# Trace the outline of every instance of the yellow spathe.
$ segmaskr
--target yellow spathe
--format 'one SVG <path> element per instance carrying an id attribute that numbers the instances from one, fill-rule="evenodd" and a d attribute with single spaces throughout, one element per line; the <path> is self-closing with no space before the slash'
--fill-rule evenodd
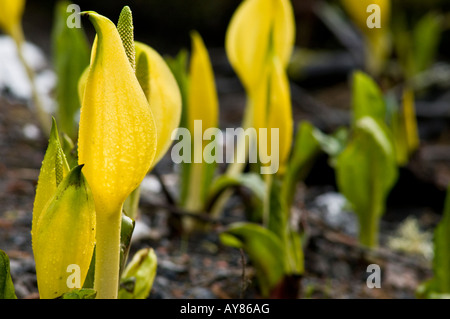
<path id="1" fill-rule="evenodd" d="M 138 186 L 148 171 L 156 153 L 157 135 L 155 122 L 146 97 L 141 88 L 127 57 L 115 25 L 108 19 L 94 12 L 87 12 L 97 32 L 97 43 L 91 64 L 82 103 L 79 134 L 79 163 L 85 165 L 83 171 L 90 186 L 95 200 L 97 214 L 107 213 L 116 213 L 130 193 Z"/>
<path id="2" fill-rule="evenodd" d="M 232 66 L 248 92 L 250 90 L 261 81 L 261 76 L 264 71 L 264 66 L 270 59 L 271 55 L 278 56 L 284 68 L 288 65 L 295 40 L 295 21 L 291 3 L 287 0 L 245 0 L 238 8 L 231 19 L 226 36 L 226 52 Z"/>
<path id="3" fill-rule="evenodd" d="M 142 87 L 148 88 L 144 92 L 146 96 L 155 120 L 157 131 L 157 151 L 152 166 L 156 165 L 168 150 L 172 142 L 171 137 L 172 132 L 179 126 L 182 108 L 181 95 L 177 82 L 163 58 L 153 49 L 147 45 L 139 42 L 135 42 L 136 54 L 136 75 L 146 73 L 142 80 L 138 77 Z M 147 70 L 140 70 L 141 67 L 147 67 Z M 139 62 L 145 58 L 147 62 Z M 147 83 L 143 83 L 140 81 L 146 81 Z"/>

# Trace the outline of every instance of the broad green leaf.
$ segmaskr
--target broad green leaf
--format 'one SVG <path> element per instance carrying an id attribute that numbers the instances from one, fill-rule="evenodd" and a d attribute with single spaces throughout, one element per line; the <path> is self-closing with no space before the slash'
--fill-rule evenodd
<path id="1" fill-rule="evenodd" d="M 15 292 L 14 285 L 11 277 L 10 270 L 10 263 L 9 259 L 7 255 L 4 251 L 0 250 L 0 299 L 17 299 Z"/>
<path id="2" fill-rule="evenodd" d="M 385 122 L 386 112 L 386 105 L 381 90 L 372 78 L 366 74 L 360 71 L 356 71 L 353 75 L 352 98 L 353 125 L 360 119 L 366 116 L 370 116 L 379 121 Z"/>
<path id="3" fill-rule="evenodd" d="M 133 258 L 127 266 L 121 278 L 121 286 L 119 290 L 119 299 L 146 299 L 149 295 L 156 275 L 157 267 L 157 257 L 153 249 L 140 249 L 133 257 Z"/>
<path id="4" fill-rule="evenodd" d="M 256 270 L 257 277 L 263 297 L 269 296 L 270 292 L 280 281 L 283 277 L 286 269 L 285 258 L 285 247 L 277 236 L 267 229 L 257 224 L 247 223 L 236 223 L 229 226 L 227 230 L 219 235 L 223 244 L 237 248 L 242 248 L 248 255 L 252 263 Z"/>
<path id="5" fill-rule="evenodd" d="M 96 295 L 97 294 L 95 290 L 91 289 L 76 289 L 69 292 L 63 294 L 59 299 L 95 299 Z"/>
<path id="6" fill-rule="evenodd" d="M 85 69 L 89 64 L 90 51 L 86 36 L 82 28 L 69 28 L 67 25 L 67 20 L 71 12 L 67 12 L 67 8 L 72 2 L 63 0 L 58 2 L 55 8 L 54 19 L 54 24 L 52 32 L 53 59 L 56 73 L 58 79 L 56 89 L 56 100 L 58 105 L 57 112 L 57 118 L 60 125 L 61 131 L 69 135 L 73 140 L 77 140 L 77 114 L 80 110 L 81 104 L 78 94 L 78 80 Z"/>
<path id="7" fill-rule="evenodd" d="M 398 175 L 394 150 L 386 128 L 384 124 L 377 121 L 370 117 L 364 117 L 356 123 L 349 143 L 343 152 L 338 156 L 336 164 L 336 178 L 339 191 L 345 196 L 350 203 L 354 211 L 358 216 L 360 224 L 360 240 L 362 244 L 370 247 L 377 246 L 377 241 L 379 219 L 385 211 L 385 203 L 389 192 L 395 183 Z"/>
<path id="8" fill-rule="evenodd" d="M 58 297 L 74 288 L 78 285 L 82 286 L 88 271 L 94 249 L 96 222 L 93 196 L 81 171 L 82 166 L 76 166 L 59 185 L 54 196 L 43 210 L 36 225 L 36 229 L 32 234 L 33 244 L 33 251 L 35 259 L 37 280 L 40 297 L 45 299 Z M 68 281 L 74 285 L 74 287 L 69 287 Z"/>
<path id="9" fill-rule="evenodd" d="M 39 219 L 41 214 L 51 198 L 55 195 L 58 186 L 67 175 L 69 171 L 69 167 L 60 142 L 58 131 L 55 119 L 53 119 L 51 132 L 48 145 L 40 171 L 33 208 L 32 231 L 32 236 L 37 230 L 37 222 Z"/>

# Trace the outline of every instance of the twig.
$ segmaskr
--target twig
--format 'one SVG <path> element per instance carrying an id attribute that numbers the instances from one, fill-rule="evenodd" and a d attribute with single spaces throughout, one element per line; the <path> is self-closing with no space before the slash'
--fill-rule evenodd
<path id="1" fill-rule="evenodd" d="M 141 208 L 147 208 L 150 212 L 150 213 L 154 212 L 154 208 L 159 208 L 164 209 L 168 211 L 172 214 L 179 216 L 184 216 L 193 218 L 206 223 L 217 224 L 221 225 L 226 223 L 222 219 L 218 218 L 213 218 L 208 214 L 204 212 L 190 212 L 171 204 L 158 204 L 152 203 L 142 197 L 141 202 Z"/>
<path id="2" fill-rule="evenodd" d="M 246 278 L 246 261 L 244 251 L 241 247 L 240 250 L 241 257 L 242 269 L 241 284 L 240 295 L 240 299 L 244 299 L 244 294 L 247 287 Z"/>
<path id="3" fill-rule="evenodd" d="M 174 198 L 165 184 L 165 183 L 161 175 L 157 169 L 158 168 L 154 168 L 152 172 L 155 175 L 159 182 L 161 186 L 163 192 L 166 198 L 167 202 L 171 205 L 176 205 L 176 202 Z"/>

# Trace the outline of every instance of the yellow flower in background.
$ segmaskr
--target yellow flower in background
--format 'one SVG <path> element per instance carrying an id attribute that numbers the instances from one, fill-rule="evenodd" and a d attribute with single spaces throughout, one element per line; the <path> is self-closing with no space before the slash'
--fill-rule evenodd
<path id="1" fill-rule="evenodd" d="M 25 6 L 25 0 L 0 0 L 0 29 L 4 30 L 8 34 L 14 38 L 18 42 L 22 42 L 23 38 L 21 25 L 21 21 Z"/>
<path id="2" fill-rule="evenodd" d="M 389 36 L 391 9 L 391 4 L 390 0 L 341 0 L 345 9 L 351 18 L 367 39 L 368 46 L 366 50 L 366 57 L 368 69 L 373 73 L 378 73 L 384 64 L 387 56 L 390 50 L 390 40 Z M 375 19 L 377 12 L 371 11 L 372 7 L 368 7 L 373 4 L 378 5 L 379 8 L 380 28 L 375 27 L 371 29 L 368 25 L 368 19 L 370 23 L 373 16 Z"/>
<path id="3" fill-rule="evenodd" d="M 133 190 L 137 188 L 147 173 L 155 158 L 157 143 L 157 130 L 153 116 L 146 97 L 137 79 L 134 71 L 129 61 L 116 27 L 109 19 L 94 12 L 86 12 L 97 31 L 97 44 L 93 46 L 92 60 L 83 96 L 79 132 L 79 163 L 85 165 L 83 171 L 91 188 L 95 202 L 97 231 L 96 238 L 96 259 L 94 288 L 97 292 L 97 298 L 117 298 L 120 254 L 120 225 L 123 203 Z"/>
<path id="4" fill-rule="evenodd" d="M 243 127 L 254 127 L 258 132 L 260 128 L 268 128 L 268 134 L 265 141 L 260 141 L 258 136 L 258 146 L 265 148 L 263 154 L 272 155 L 271 148 L 271 128 L 279 128 L 279 160 L 280 167 L 279 171 L 282 175 L 291 148 L 293 127 L 289 83 L 286 73 L 286 69 L 289 62 L 295 41 L 295 21 L 291 3 L 287 0 L 246 0 L 238 8 L 233 16 L 226 34 L 226 51 L 230 62 L 245 87 L 248 98 L 248 102 Z"/>
<path id="5" fill-rule="evenodd" d="M 189 185 L 185 201 L 185 208 L 190 211 L 201 211 L 204 207 L 204 201 L 207 188 L 211 182 L 211 177 L 208 171 L 211 167 L 207 164 L 203 162 L 203 158 L 205 146 L 211 142 L 202 138 L 206 130 L 212 128 L 217 129 L 218 125 L 219 108 L 219 104 L 215 82 L 214 74 L 209 55 L 201 36 L 196 32 L 191 32 L 192 51 L 189 70 L 189 85 L 188 89 L 185 126 L 193 136 L 192 162 L 189 166 Z M 189 230 L 193 223 L 190 219 L 185 222 L 185 229 Z M 201 130 L 195 129 L 195 121 L 201 121 Z M 200 143 L 194 141 L 201 141 Z"/>
<path id="6" fill-rule="evenodd" d="M 258 135 L 258 147 L 263 148 L 262 154 L 269 156 L 275 156 L 277 151 L 271 149 L 273 136 L 271 129 L 278 129 L 278 141 L 274 141 L 278 148 L 278 155 L 277 159 L 279 164 L 278 174 L 283 174 L 289 157 L 293 136 L 293 122 L 289 81 L 281 62 L 277 57 L 273 57 L 268 65 L 259 85 L 254 92 L 249 106 L 252 113 L 253 125 Z M 267 134 L 261 135 L 260 128 L 267 128 Z"/>
<path id="7" fill-rule="evenodd" d="M 202 135 L 205 130 L 209 128 L 215 128 L 218 124 L 218 115 L 219 105 L 213 70 L 207 50 L 201 36 L 196 32 L 191 32 L 192 44 L 192 55 L 190 65 L 190 81 L 188 97 L 188 127 L 189 131 L 194 132 L 194 120 L 202 120 L 202 126 L 203 130 Z"/>
<path id="8" fill-rule="evenodd" d="M 153 49 L 147 45 L 139 42 L 135 42 L 136 54 L 136 75 L 146 96 L 154 117 L 157 131 L 157 146 L 156 155 L 153 162 L 152 167 L 156 165 L 168 150 L 172 142 L 171 137 L 172 132 L 179 126 L 182 108 L 181 95 L 178 85 L 172 73 L 163 58 Z"/>
<path id="9" fill-rule="evenodd" d="M 344 7 L 354 22 L 362 32 L 368 36 L 372 35 L 376 32 L 380 30 L 389 28 L 390 19 L 391 11 L 391 5 L 390 0 L 341 0 Z M 377 4 L 380 8 L 381 28 L 368 28 L 367 21 L 372 12 L 372 11 L 367 12 L 370 5 Z"/>
<path id="10" fill-rule="evenodd" d="M 226 50 L 229 61 L 243 83 L 247 91 L 252 90 L 261 80 L 261 76 L 264 71 L 264 65 L 270 61 L 270 55 L 278 56 L 283 67 L 286 67 L 290 59 L 295 39 L 295 21 L 292 7 L 289 0 L 245 0 L 238 8 L 231 19 L 226 36 Z"/>

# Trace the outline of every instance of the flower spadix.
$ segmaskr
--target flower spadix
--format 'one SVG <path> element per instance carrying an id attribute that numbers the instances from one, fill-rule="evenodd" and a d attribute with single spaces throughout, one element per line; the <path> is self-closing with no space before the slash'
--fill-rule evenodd
<path id="1" fill-rule="evenodd" d="M 133 69 L 130 64 L 115 25 L 108 19 L 94 12 L 86 12 L 93 24 L 97 32 L 97 43 L 88 75 L 82 104 L 79 134 L 79 164 L 85 164 L 83 171 L 92 189 L 98 214 L 120 213 L 120 208 L 126 198 L 140 183 L 148 171 L 156 153 L 157 136 L 155 122 L 146 97 L 138 82 Z"/>
<path id="2" fill-rule="evenodd" d="M 16 40 L 22 40 L 21 21 L 25 5 L 25 0 L 0 0 L 0 28 L 10 35 Z"/>

